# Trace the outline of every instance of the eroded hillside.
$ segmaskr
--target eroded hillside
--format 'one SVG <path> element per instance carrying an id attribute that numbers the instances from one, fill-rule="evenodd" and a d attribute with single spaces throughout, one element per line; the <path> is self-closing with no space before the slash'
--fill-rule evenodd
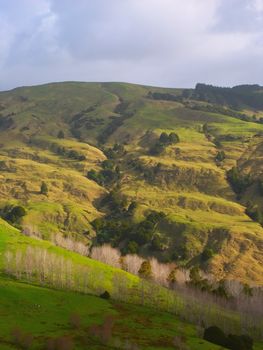
<path id="1" fill-rule="evenodd" d="M 154 255 L 164 261 L 174 261 L 178 264 L 198 264 L 219 278 L 236 278 L 250 282 L 262 283 L 263 269 L 263 230 L 260 217 L 252 213 L 260 213 L 263 208 L 261 182 L 263 127 L 260 121 L 262 113 L 257 97 L 257 106 L 239 97 L 239 106 L 232 106 L 229 100 L 221 100 L 220 108 L 218 93 L 215 100 L 211 100 L 211 94 L 200 96 L 200 91 L 156 88 L 117 83 L 63 83 L 21 88 L 0 94 L 0 173 L 1 183 L 0 190 L 1 216 L 18 226 L 22 226 L 25 233 L 36 235 L 52 240 L 59 235 L 71 237 L 88 245 L 96 242 L 117 244 L 124 252 L 134 252 L 144 255 Z M 25 213 L 20 217 L 12 217 L 12 209 L 18 206 L 25 208 Z M 40 190 L 44 181 L 47 187 L 47 193 Z M 230 179 L 229 170 L 233 168 L 237 170 Z"/>

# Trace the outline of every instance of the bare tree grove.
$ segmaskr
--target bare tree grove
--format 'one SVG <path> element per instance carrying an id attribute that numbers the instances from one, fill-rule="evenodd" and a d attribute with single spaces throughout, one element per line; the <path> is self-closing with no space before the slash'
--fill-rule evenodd
<path id="1" fill-rule="evenodd" d="M 127 278 L 126 272 L 120 269 L 111 270 L 112 278 L 109 277 L 109 271 L 78 263 L 67 256 L 59 255 L 50 249 L 29 246 L 22 250 L 5 252 L 5 273 L 10 276 L 22 280 L 58 289 L 63 289 L 99 295 L 107 289 L 113 299 L 148 306 L 175 314 L 181 319 L 195 324 L 199 327 L 205 327 L 216 325 L 229 333 L 238 334 L 246 333 L 257 339 L 263 339 L 263 315 L 262 304 L 263 296 L 262 289 L 253 288 L 253 295 L 248 296 L 240 292 L 242 287 L 230 282 L 230 288 L 237 292 L 235 298 L 228 300 L 198 289 L 189 287 L 186 282 L 189 277 L 187 271 L 180 270 L 176 277 L 177 281 L 172 289 L 165 287 L 169 273 L 175 267 L 170 264 L 160 264 L 154 258 L 150 261 L 154 280 L 140 279 L 136 277 L 132 279 Z M 92 257 L 97 258 L 102 257 L 116 267 L 124 267 L 129 272 L 137 273 L 143 260 L 137 256 L 129 255 L 125 257 L 125 262 L 121 261 L 120 256 L 113 248 L 104 247 L 102 251 L 95 250 Z M 233 317 L 229 310 L 235 312 L 237 316 Z"/>

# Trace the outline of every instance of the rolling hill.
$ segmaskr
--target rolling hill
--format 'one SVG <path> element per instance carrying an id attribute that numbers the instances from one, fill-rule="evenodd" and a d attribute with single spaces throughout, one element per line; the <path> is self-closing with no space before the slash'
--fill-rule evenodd
<path id="1" fill-rule="evenodd" d="M 23 87 L 0 93 L 0 206 L 2 218 L 23 231 L 27 235 L 45 239 L 64 246 L 66 236 L 73 242 L 79 242 L 83 254 L 92 244 L 109 243 L 118 247 L 125 253 L 133 251 L 145 257 L 153 255 L 163 262 L 173 261 L 179 265 L 188 266 L 199 265 L 218 279 L 227 278 L 262 285 L 263 267 L 263 232 L 261 214 L 263 210 L 263 197 L 261 188 L 263 127 L 263 88 L 256 86 L 247 86 L 224 89 L 200 85 L 193 89 L 168 89 L 119 83 L 79 83 L 67 82 L 31 87 Z M 44 182 L 47 191 L 40 190 Z"/>

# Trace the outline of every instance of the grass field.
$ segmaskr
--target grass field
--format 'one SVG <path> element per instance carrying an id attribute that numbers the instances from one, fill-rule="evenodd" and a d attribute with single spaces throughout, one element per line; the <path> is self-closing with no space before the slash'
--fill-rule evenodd
<path id="1" fill-rule="evenodd" d="M 130 346 L 135 346 L 139 349 L 174 349 L 173 340 L 175 336 L 184 336 L 186 343 L 191 350 L 205 349 L 210 350 L 219 349 L 219 347 L 201 340 L 194 326 L 180 321 L 175 317 L 166 313 L 161 313 L 148 308 L 108 301 L 89 295 L 84 295 L 76 293 L 57 291 L 8 280 L 0 279 L 0 297 L 1 301 L 0 310 L 0 349 L 14 349 L 12 335 L 12 330 L 18 327 L 24 332 L 32 334 L 34 338 L 31 349 L 41 349 L 48 338 L 55 338 L 67 335 L 74 340 L 74 349 L 102 349 L 117 348 L 126 349 Z M 111 339 L 105 344 L 99 339 L 91 335 L 91 326 L 102 324 L 109 315 L 113 315 L 114 323 Z M 79 315 L 80 321 L 79 329 L 72 329 L 70 318 L 74 313 Z M 258 347 L 254 349 L 263 349 Z"/>

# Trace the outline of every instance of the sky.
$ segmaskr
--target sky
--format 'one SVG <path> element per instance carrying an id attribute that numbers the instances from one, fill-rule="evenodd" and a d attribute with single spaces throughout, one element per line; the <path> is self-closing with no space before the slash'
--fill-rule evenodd
<path id="1" fill-rule="evenodd" d="M 207 83 L 222 86 L 229 86 L 252 83 L 263 84 L 263 0 L 0 0 L 0 90 L 6 90 L 19 86 L 39 84 L 56 81 L 118 81 L 150 85 L 173 87 L 194 87 L 197 82 Z"/>

